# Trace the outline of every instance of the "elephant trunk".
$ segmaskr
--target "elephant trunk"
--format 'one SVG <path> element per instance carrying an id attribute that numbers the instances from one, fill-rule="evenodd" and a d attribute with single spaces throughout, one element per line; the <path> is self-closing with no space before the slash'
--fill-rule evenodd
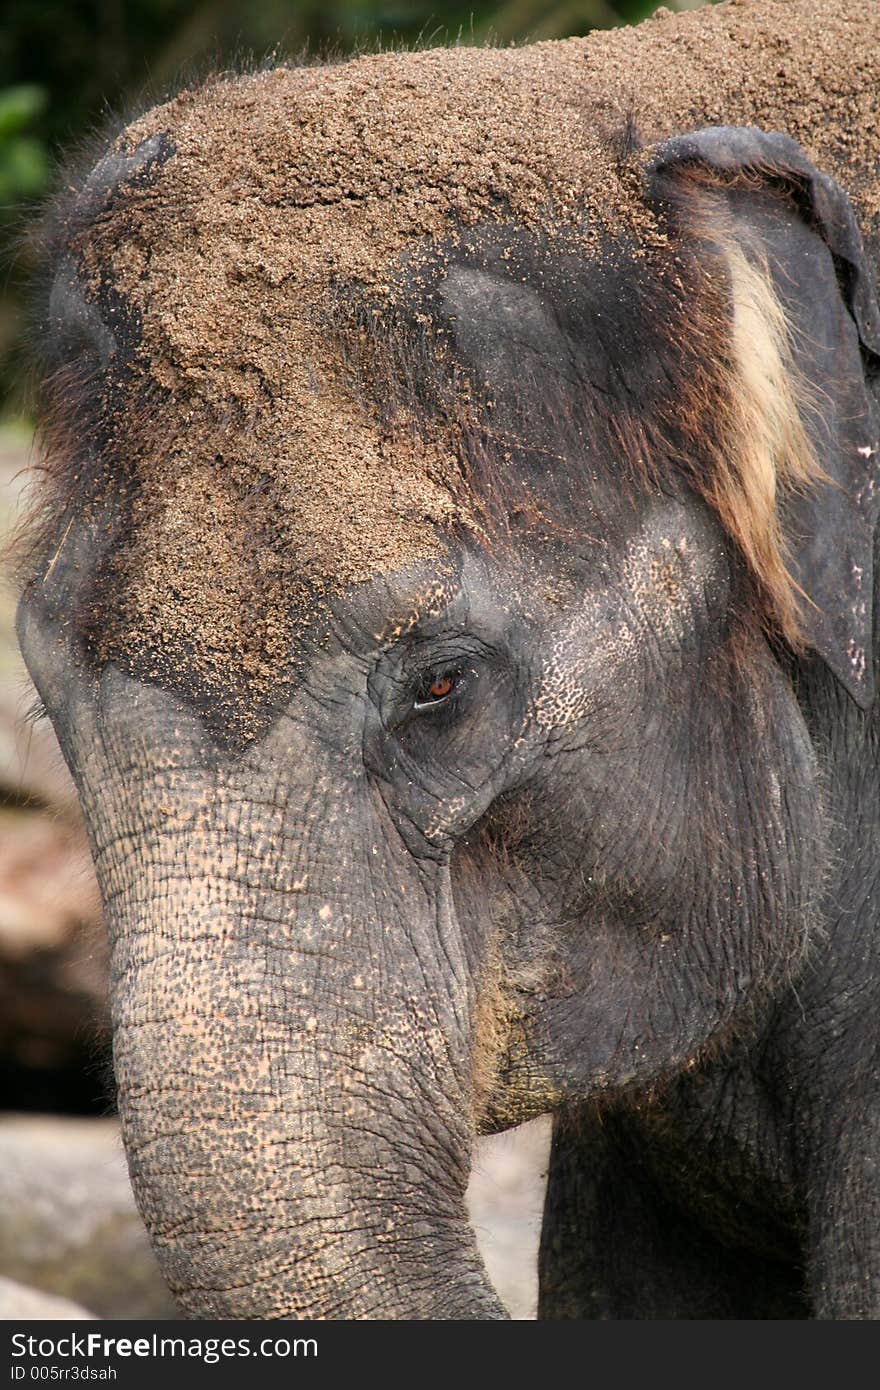
<path id="1" fill-rule="evenodd" d="M 506 1316 L 486 1277 L 464 1207 L 474 1129 L 469 1028 L 472 1002 L 442 866 L 408 872 L 385 862 L 387 839 L 298 853 L 287 836 L 287 864 L 325 862 L 326 868 L 293 869 L 279 894 L 283 865 L 267 866 L 262 837 L 247 834 L 255 856 L 242 864 L 240 836 L 218 831 L 214 812 L 181 836 L 170 823 L 155 826 L 156 850 L 110 893 L 115 1066 L 125 1142 L 135 1193 L 169 1283 L 187 1313 L 220 1318 L 498 1318 Z M 364 920 L 368 879 L 395 883 L 384 919 Z M 363 875 L 354 868 L 366 849 L 371 862 Z"/>

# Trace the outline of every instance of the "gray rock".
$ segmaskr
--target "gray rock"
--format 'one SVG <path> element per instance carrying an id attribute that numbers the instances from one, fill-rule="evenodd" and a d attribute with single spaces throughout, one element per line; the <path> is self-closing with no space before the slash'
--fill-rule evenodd
<path id="1" fill-rule="evenodd" d="M 57 1297 L 25 1286 L 0 1275 L 0 1320 L 88 1320 L 94 1318 L 94 1314 L 67 1299 Z"/>
<path id="2" fill-rule="evenodd" d="M 97 1316 L 108 1318 L 176 1318 L 180 1315 L 161 1277 L 133 1199 L 115 1119 L 82 1120 L 52 1117 L 0 1116 L 0 1269 L 12 1279 L 92 1309 Z"/>
<path id="3" fill-rule="evenodd" d="M 513 1130 L 483 1139 L 476 1144 L 470 1181 L 466 1195 L 468 1213 L 489 1278 L 513 1319 L 535 1319 L 538 1293 L 537 1259 L 551 1135 L 551 1118 L 544 1115 Z"/>

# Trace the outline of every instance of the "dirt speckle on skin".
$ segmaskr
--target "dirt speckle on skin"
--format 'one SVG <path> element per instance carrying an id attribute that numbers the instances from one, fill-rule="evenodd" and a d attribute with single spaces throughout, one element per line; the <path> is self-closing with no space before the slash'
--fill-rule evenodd
<path id="1" fill-rule="evenodd" d="M 640 195 L 639 159 L 621 159 L 608 137 L 634 114 L 645 142 L 711 123 L 752 124 L 789 133 L 851 192 L 867 234 L 880 235 L 880 7 L 855 0 L 734 0 L 684 17 L 662 14 L 638 28 L 516 49 L 457 49 L 375 55 L 340 64 L 219 77 L 149 112 L 120 137 L 126 152 L 161 132 L 174 148 L 165 164 L 119 188 L 72 248 L 92 290 L 107 282 L 140 319 L 142 338 L 113 426 L 116 448 L 139 478 L 130 532 L 115 565 L 121 597 L 117 625 L 150 651 L 176 638 L 204 679 L 219 679 L 231 663 L 269 689 L 287 657 L 296 605 L 441 553 L 443 532 L 454 518 L 467 522 L 454 439 L 399 417 L 383 424 L 353 391 L 326 323 L 335 296 L 355 285 L 378 297 L 390 293 L 399 256 L 422 243 L 486 221 L 505 220 L 580 237 L 585 256 L 595 255 L 603 230 L 657 243 L 659 234 Z"/>

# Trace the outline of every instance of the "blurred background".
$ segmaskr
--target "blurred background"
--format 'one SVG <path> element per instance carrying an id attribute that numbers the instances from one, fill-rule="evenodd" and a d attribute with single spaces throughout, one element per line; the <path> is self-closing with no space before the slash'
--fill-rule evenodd
<path id="1" fill-rule="evenodd" d="M 175 1316 L 132 1204 L 113 1111 L 100 909 L 74 793 L 48 725 L 30 718 L 35 698 L 14 645 L 14 585 L 7 579 L 0 590 L 0 1317 L 83 1316 L 83 1309 L 110 1318 Z M 647 18 L 658 6 L 655 0 L 505 0 L 501 3 L 451 3 L 445 0 L 195 0 L 6 0 L 0 25 L 0 552 L 19 515 L 31 457 L 26 370 L 28 276 L 33 269 L 27 233 L 57 181 L 59 162 L 114 117 L 164 96 L 196 74 L 245 61 L 323 53 L 337 55 L 405 45 L 509 43 L 559 38 Z M 516 1317 L 534 1316 L 536 1250 L 548 1132 L 545 1120 L 488 1143 L 478 1157 L 470 1192 L 471 1210 L 492 1276 Z M 667 10 L 697 9 L 704 0 L 667 0 Z"/>

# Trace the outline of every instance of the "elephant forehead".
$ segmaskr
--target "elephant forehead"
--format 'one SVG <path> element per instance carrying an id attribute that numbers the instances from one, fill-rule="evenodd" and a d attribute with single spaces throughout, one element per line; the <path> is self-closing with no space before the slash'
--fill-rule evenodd
<path id="1" fill-rule="evenodd" d="M 601 144 L 592 163 L 571 138 L 579 115 L 557 70 L 553 116 L 546 108 L 551 89 L 539 83 L 544 61 L 488 52 L 466 58 L 451 53 L 396 55 L 334 69 L 287 69 L 210 84 L 150 113 L 123 135 L 114 157 L 134 171 L 110 188 L 104 210 L 76 238 L 72 250 L 92 303 L 114 303 L 133 330 L 108 432 L 125 470 L 138 476 L 132 516 L 115 563 L 115 621 L 103 625 L 107 656 L 123 642 L 146 653 L 178 650 L 207 683 L 222 683 L 230 664 L 270 686 L 296 638 L 290 615 L 323 597 L 440 556 L 451 529 L 473 523 L 453 428 L 397 409 L 390 422 L 364 370 L 358 343 L 331 330 L 335 298 L 355 287 L 379 304 L 394 297 L 399 253 L 412 243 L 436 246 L 436 233 L 452 221 L 474 222 L 500 200 L 524 222 L 545 220 L 551 199 L 561 215 L 577 206 L 586 245 L 607 208 L 628 199 L 595 196 Z M 472 145 L 477 110 L 490 122 L 476 150 Z M 596 219 L 582 219 L 586 201 L 596 204 Z M 631 216 L 648 216 L 634 196 Z"/>
<path id="2" fill-rule="evenodd" d="M 347 64 L 286 68 L 211 81 L 151 110 L 122 134 L 115 150 L 116 163 L 162 138 L 164 156 L 116 184 L 71 248 L 95 300 L 106 304 L 108 288 L 141 337 L 131 365 L 136 384 L 162 403 L 139 432 L 129 402 L 116 430 L 120 450 L 138 457 L 138 474 L 167 492 L 196 459 L 249 471 L 247 486 L 274 502 L 265 478 L 294 500 L 289 541 L 331 574 L 351 554 L 351 572 L 363 572 L 362 535 L 381 530 L 394 501 L 381 430 L 352 397 L 351 373 L 326 328 L 337 296 L 356 285 L 378 300 L 391 295 L 400 255 L 496 218 L 553 234 L 562 225 L 592 258 L 607 238 L 628 237 L 641 248 L 665 240 L 642 193 L 639 162 L 622 159 L 607 134 L 637 109 L 646 141 L 692 125 L 696 118 L 763 124 L 833 147 L 835 110 L 807 132 L 799 84 L 814 88 L 820 70 L 834 92 L 836 71 L 852 61 L 846 80 L 860 89 L 869 80 L 852 55 L 857 39 L 827 0 L 802 6 L 800 39 L 810 58 L 779 86 L 775 40 L 790 37 L 785 5 L 708 9 L 681 25 L 660 21 L 637 30 L 521 49 L 457 49 L 371 55 Z M 432 497 L 451 481 L 449 452 L 442 443 L 411 461 L 394 452 L 393 467 L 411 500 L 427 476 Z M 378 544 L 365 562 L 373 574 L 396 565 L 401 549 L 424 554 L 428 538 L 421 509 L 403 506 L 393 545 Z M 364 479 L 346 528 L 342 497 Z M 329 525 L 310 527 L 315 503 Z M 268 510 L 251 496 L 251 519 Z M 864 20 L 865 37 L 876 34 L 876 21 Z"/>
<path id="3" fill-rule="evenodd" d="M 404 248 L 435 246 L 440 232 L 484 219 L 501 205 L 522 223 L 538 225 L 550 216 L 576 219 L 584 245 L 595 244 L 612 211 L 646 227 L 651 217 L 594 133 L 585 158 L 573 66 L 577 57 L 481 51 L 379 56 L 336 68 L 284 69 L 209 84 L 149 113 L 123 135 L 115 157 L 137 171 L 114 186 L 105 209 L 76 240 L 73 251 L 95 302 L 109 290 L 136 331 L 114 432 L 150 503 L 156 537 L 179 525 L 181 491 L 229 490 L 247 497 L 248 526 L 267 525 L 313 582 L 345 584 L 389 572 L 436 549 L 432 530 L 461 504 L 454 444 L 436 428 L 426 442 L 425 420 L 397 420 L 393 435 L 383 426 L 356 336 L 343 341 L 331 328 L 337 297 L 355 290 L 379 305 L 394 298 L 399 257 Z M 211 506 L 193 518 L 192 550 L 200 553 Z M 163 403 L 143 420 L 134 403 L 145 398 Z M 161 158 L 138 162 L 137 152 L 160 148 Z"/>
<path id="4" fill-rule="evenodd" d="M 313 417 L 304 418 L 301 434 L 286 447 L 269 438 L 263 447 L 278 450 L 268 475 L 255 438 L 251 457 L 203 457 L 198 429 L 163 452 L 161 468 L 148 472 L 135 503 L 125 547 L 116 563 L 127 630 L 161 643 L 178 637 L 195 651 L 211 648 L 216 658 L 266 663 L 275 670 L 291 639 L 290 617 L 309 618 L 308 606 L 346 588 L 442 555 L 441 530 L 455 510 L 451 494 L 439 476 L 444 460 L 440 451 L 408 438 L 382 441 L 369 431 L 339 412 L 326 421 L 324 468 L 317 469 L 308 436 L 320 427 Z M 263 653 L 254 653 L 261 633 Z"/>
<path id="5" fill-rule="evenodd" d="M 371 56 L 349 63 L 214 79 L 149 112 L 124 132 L 111 156 L 130 173 L 88 195 L 90 212 L 66 246 L 89 301 L 120 334 L 115 355 L 98 333 L 118 380 L 106 394 L 100 444 L 134 508 L 115 557 L 112 591 L 121 616 L 115 630 L 150 653 L 175 648 L 222 688 L 231 664 L 270 684 L 292 646 L 291 607 L 440 554 L 448 522 L 470 523 L 454 438 L 420 418 L 384 423 L 378 389 L 358 354 L 359 345 L 327 330 L 342 295 L 362 290 L 371 303 L 393 303 L 401 259 L 415 265 L 419 248 L 465 242 L 472 227 L 494 219 L 581 241 L 588 265 L 608 235 L 662 248 L 664 238 L 643 198 L 639 158 L 623 158 L 606 136 L 637 109 L 646 141 L 711 118 L 789 130 L 834 165 L 835 127 L 847 113 L 837 107 L 820 121 L 807 98 L 821 70 L 832 93 L 842 66 L 858 91 L 876 90 L 876 72 L 863 73 L 854 38 L 876 36 L 876 20 L 863 19 L 852 34 L 828 0 L 807 0 L 799 40 L 809 55 L 780 86 L 774 42 L 789 39 L 786 5 L 711 8 L 680 27 L 663 20 L 638 31 L 515 50 L 463 49 Z M 135 153 L 162 143 L 162 159 L 138 161 Z"/>

